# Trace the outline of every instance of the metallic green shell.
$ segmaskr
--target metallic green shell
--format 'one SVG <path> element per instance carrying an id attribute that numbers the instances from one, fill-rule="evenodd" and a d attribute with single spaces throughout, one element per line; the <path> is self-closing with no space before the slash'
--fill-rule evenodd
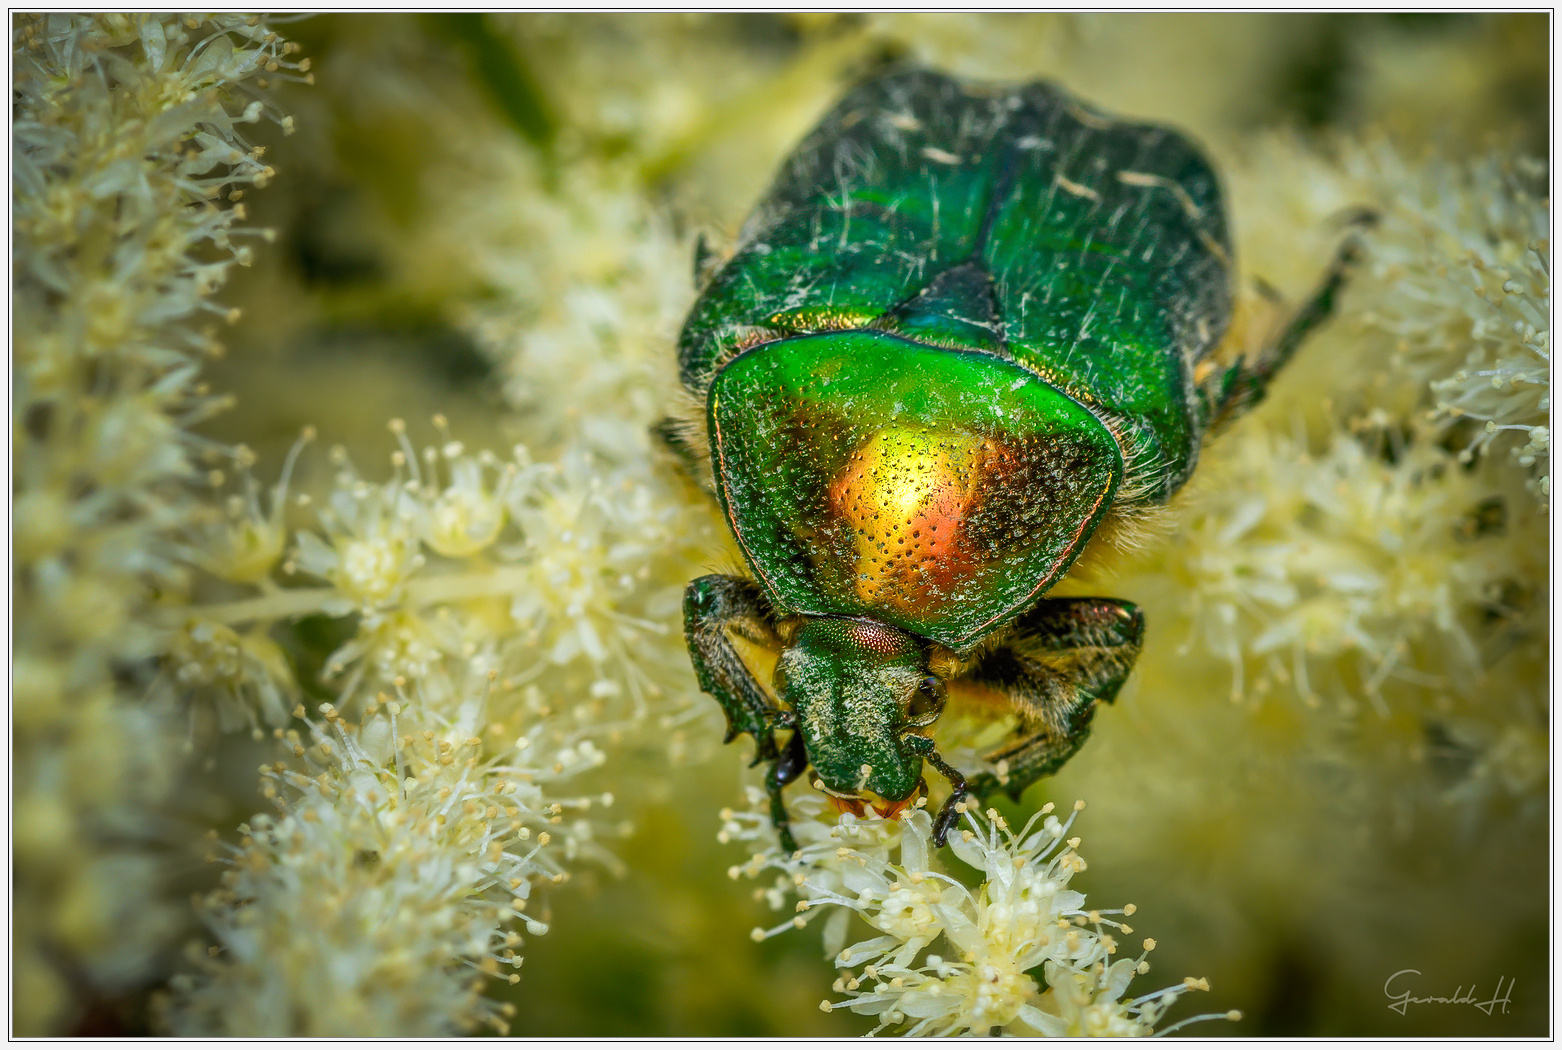
<path id="1" fill-rule="evenodd" d="M 874 326 L 934 345 L 987 350 L 1013 359 L 1111 420 L 1130 450 L 1133 493 L 1162 501 L 1192 472 L 1208 412 L 1193 386 L 1193 368 L 1222 338 L 1230 317 L 1230 250 L 1218 178 L 1195 146 L 1170 128 L 1115 120 L 1090 109 L 1051 83 L 989 89 L 919 69 L 871 80 L 850 92 L 797 149 L 747 224 L 740 249 L 709 283 L 688 318 L 679 343 L 683 382 L 702 395 L 719 366 L 757 338 Z"/>
<path id="2" fill-rule="evenodd" d="M 1108 509 L 1124 468 L 1115 438 L 1088 410 L 1018 365 L 990 354 L 933 348 L 882 332 L 854 331 L 796 338 L 760 346 L 736 358 L 718 374 L 708 393 L 708 420 L 718 495 L 748 564 L 771 597 L 782 608 L 813 615 L 867 616 L 961 650 L 1032 604 L 1067 567 Z"/>
<path id="3" fill-rule="evenodd" d="M 1230 252 L 1217 177 L 1196 148 L 1173 130 L 1099 115 L 1048 82 L 992 89 L 913 69 L 869 81 L 847 95 L 791 157 L 747 224 L 740 248 L 704 287 L 679 339 L 682 380 L 710 407 L 718 491 L 753 570 L 782 610 L 872 614 L 936 639 L 969 639 L 1022 610 L 1010 602 L 1037 598 L 1078 554 L 1112 499 L 1164 501 L 1192 472 L 1210 411 L 1194 385 L 1193 370 L 1223 336 L 1230 317 Z M 777 496 L 764 496 L 765 477 L 791 477 L 817 450 L 789 454 L 758 447 L 777 439 L 761 434 L 767 403 L 745 418 L 722 416 L 743 396 L 758 396 L 737 375 L 806 367 L 780 364 L 790 353 L 823 354 L 807 335 L 866 331 L 980 360 L 1019 377 L 1036 405 L 1049 398 L 1086 410 L 1073 424 L 1093 482 L 1063 496 L 1069 503 L 1011 568 L 1018 583 L 983 574 L 977 592 L 927 596 L 922 610 L 892 617 L 876 596 L 832 575 L 850 559 L 838 539 L 808 547 L 806 523 Z M 844 402 L 823 398 L 808 409 L 856 434 L 857 450 L 906 461 L 934 455 L 923 437 L 849 418 Z M 874 359 L 878 368 L 916 367 L 929 385 L 976 383 L 985 369 L 928 369 L 926 354 L 902 351 Z M 1022 489 L 1009 502 L 1048 500 L 1041 470 L 1007 474 Z M 1105 427 L 1115 436 L 1123 459 L 1110 465 L 1098 446 Z M 827 464 L 810 466 L 822 491 L 844 484 Z M 935 610 L 942 599 L 970 610 Z"/>

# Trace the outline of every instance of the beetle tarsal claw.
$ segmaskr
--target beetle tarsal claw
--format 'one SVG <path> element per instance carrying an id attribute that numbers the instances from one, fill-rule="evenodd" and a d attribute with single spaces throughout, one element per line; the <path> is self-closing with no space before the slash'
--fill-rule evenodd
<path id="1" fill-rule="evenodd" d="M 966 791 L 959 791 L 951 794 L 942 807 L 934 825 L 933 839 L 935 846 L 942 847 L 947 843 L 948 835 L 964 810 L 961 805 L 967 797 Z"/>
<path id="2" fill-rule="evenodd" d="M 925 757 L 950 783 L 951 793 L 942 806 L 934 825 L 933 840 L 936 846 L 943 847 L 946 843 L 949 832 L 963 811 L 961 805 L 971 793 L 971 785 L 963 775 L 943 760 L 936 750 L 929 748 Z"/>

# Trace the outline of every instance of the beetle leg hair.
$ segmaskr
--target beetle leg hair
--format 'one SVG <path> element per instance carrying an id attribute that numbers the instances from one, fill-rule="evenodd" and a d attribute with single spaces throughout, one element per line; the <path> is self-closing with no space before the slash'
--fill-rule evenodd
<path id="1" fill-rule="evenodd" d="M 683 473 L 708 495 L 714 497 L 715 490 L 711 467 L 709 442 L 706 432 L 703 403 L 685 391 L 671 414 L 652 426 L 651 431 L 656 440 L 672 453 Z"/>
<path id="2" fill-rule="evenodd" d="M 1376 212 L 1361 210 L 1349 216 L 1350 231 L 1342 242 L 1317 289 L 1284 325 L 1271 343 L 1256 354 L 1251 362 L 1243 358 L 1212 378 L 1204 389 L 1204 394 L 1211 407 L 1209 432 L 1218 432 L 1260 402 L 1273 378 L 1310 334 L 1333 314 L 1337 297 L 1363 254 L 1362 231 L 1377 223 Z"/>
<path id="3" fill-rule="evenodd" d="M 1058 770 L 1084 743 L 1098 702 L 1112 702 L 1126 680 L 1141 650 L 1144 617 L 1134 604 L 1111 598 L 1071 598 L 1044 599 L 1016 624 L 1016 633 L 1002 646 L 988 653 L 963 679 L 1007 695 L 1019 722 L 1011 740 L 983 757 L 1001 766 L 1000 778 L 979 777 L 972 782 L 971 791 L 985 795 L 1000 784 L 1014 798 L 1036 780 Z"/>

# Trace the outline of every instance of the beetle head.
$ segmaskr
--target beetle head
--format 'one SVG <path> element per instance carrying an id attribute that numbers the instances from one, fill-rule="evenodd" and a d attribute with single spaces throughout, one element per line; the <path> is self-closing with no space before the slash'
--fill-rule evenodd
<path id="1" fill-rule="evenodd" d="M 944 704 L 944 682 L 928 671 L 929 643 L 893 627 L 870 619 L 817 617 L 808 620 L 778 662 L 775 679 L 776 695 L 793 710 L 809 761 L 829 792 L 858 812 L 863 802 L 879 803 L 880 812 L 895 812 L 918 791 L 924 749 L 908 742 L 910 733 L 935 721 Z"/>

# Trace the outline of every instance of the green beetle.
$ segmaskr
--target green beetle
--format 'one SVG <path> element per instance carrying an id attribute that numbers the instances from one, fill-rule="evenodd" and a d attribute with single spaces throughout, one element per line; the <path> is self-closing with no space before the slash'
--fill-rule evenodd
<path id="1" fill-rule="evenodd" d="M 1251 406 L 1310 329 L 1327 316 L 1355 249 L 1349 240 L 1310 302 L 1255 353 L 1221 363 L 1232 307 L 1231 252 L 1217 177 L 1197 148 L 1173 130 L 1101 115 L 1048 82 L 996 88 L 913 68 L 874 78 L 850 92 L 795 151 L 745 227 L 737 252 L 719 268 L 697 259 L 704 285 L 679 337 L 681 382 L 692 398 L 688 420 L 663 422 L 660 433 L 718 500 L 753 579 L 709 574 L 690 583 L 684 599 L 686 638 L 700 686 L 722 704 L 729 734 L 755 737 L 783 849 L 796 850 L 781 790 L 808 767 L 843 809 L 895 814 L 925 791 L 924 760 L 950 782 L 934 829 L 942 846 L 967 794 L 1014 793 L 1057 769 L 1083 744 L 1097 703 L 1114 700 L 1140 651 L 1144 617 L 1129 601 L 1045 595 L 1091 545 L 1111 543 L 1186 482 L 1207 436 Z M 955 700 L 1004 728 L 982 757 L 993 769 L 969 780 L 941 756 L 931 726 Z M 755 653 L 776 659 L 766 689 Z"/>

